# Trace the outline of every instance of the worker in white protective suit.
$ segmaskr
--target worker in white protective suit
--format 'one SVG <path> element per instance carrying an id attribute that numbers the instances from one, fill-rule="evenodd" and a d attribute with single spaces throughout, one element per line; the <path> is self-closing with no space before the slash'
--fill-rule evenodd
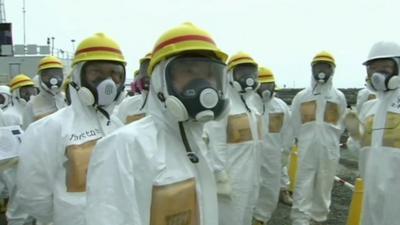
<path id="1" fill-rule="evenodd" d="M 63 68 L 63 64 L 60 59 L 54 56 L 46 56 L 40 60 L 38 67 L 39 81 L 39 94 L 31 98 L 26 107 L 25 111 L 23 115 L 23 128 L 25 129 L 33 122 L 49 115 L 66 106 L 65 98 L 64 93 L 61 92 L 62 86 L 64 79 Z"/>
<path id="2" fill-rule="evenodd" d="M 31 97 L 37 94 L 37 91 L 31 78 L 23 74 L 19 74 L 14 77 L 10 82 L 10 89 L 12 93 L 12 97 L 10 105 L 4 112 L 5 116 L 7 117 L 6 122 L 9 125 L 16 125 L 22 127 L 23 123 L 23 115 L 25 111 L 27 103 L 28 103 Z"/>
<path id="3" fill-rule="evenodd" d="M 145 117 L 146 113 L 146 105 L 149 89 L 150 82 L 150 78 L 147 73 L 147 71 L 151 57 L 150 53 L 140 60 L 140 65 L 139 74 L 135 78 L 135 82 L 134 86 L 138 89 L 135 89 L 140 93 L 130 97 L 125 98 L 121 103 L 115 113 L 116 116 L 125 124 L 133 122 Z"/>
<path id="4" fill-rule="evenodd" d="M 364 201 L 362 225 L 387 225 L 397 224 L 400 220 L 400 198 L 398 194 L 400 191 L 400 176 L 398 172 L 400 169 L 400 108 L 400 79 L 399 75 L 400 61 L 400 46 L 392 42 L 377 42 L 371 49 L 367 59 L 364 63 L 367 70 L 367 87 L 376 93 L 377 99 L 366 102 L 357 118 L 357 117 L 349 113 L 346 117 L 345 123 L 351 138 L 361 146 L 360 155 L 364 172 L 362 173 L 365 183 Z"/>
<path id="5" fill-rule="evenodd" d="M 331 192 L 340 154 L 340 146 L 339 148 L 340 137 L 344 129 L 342 123 L 346 107 L 346 100 L 343 93 L 333 87 L 332 82 L 335 66 L 335 61 L 332 55 L 328 52 L 322 51 L 314 57 L 311 64 L 312 68 L 312 79 L 311 86 L 299 92 L 294 98 L 292 104 L 292 124 L 294 135 L 298 140 L 299 156 L 299 162 L 297 174 L 297 182 L 295 191 L 293 197 L 293 204 L 291 214 L 293 225 L 308 225 L 311 219 L 317 222 L 326 221 L 331 201 Z"/>
<path id="6" fill-rule="evenodd" d="M 217 197 L 214 177 L 200 149 L 205 143 L 200 139 L 204 122 L 222 117 L 227 108 L 225 69 L 225 62 L 227 55 L 219 50 L 207 32 L 188 22 L 166 32 L 159 38 L 154 47 L 149 67 L 151 78 L 150 90 L 147 102 L 148 116 L 125 126 L 99 142 L 90 163 L 88 174 L 88 200 L 87 217 L 88 225 L 147 225 L 176 224 L 199 225 L 218 225 Z"/>
<path id="7" fill-rule="evenodd" d="M 10 87 L 5 85 L 0 85 L 0 109 L 4 111 L 7 109 L 11 102 L 11 94 Z"/>
<path id="8" fill-rule="evenodd" d="M 258 155 L 263 137 L 261 124 L 262 120 L 261 116 L 254 110 L 250 109 L 248 101 L 258 86 L 257 78 L 258 72 L 258 68 L 257 64 L 250 55 L 241 52 L 232 56 L 228 62 L 228 94 L 231 106 L 229 115 L 221 121 L 211 122 L 206 125 L 203 135 L 208 144 L 208 150 L 214 169 L 218 190 L 219 211 L 220 215 L 219 222 L 220 225 L 248 225 L 252 223 L 253 210 L 254 210 L 258 193 L 260 164 Z"/>
<path id="9" fill-rule="evenodd" d="M 356 109 L 359 114 L 361 111 L 361 109 L 365 102 L 372 100 L 376 98 L 375 92 L 366 87 L 358 91 L 357 96 L 356 105 Z"/>
<path id="10" fill-rule="evenodd" d="M 0 194 L 1 192 L 0 198 L 8 199 L 7 204 L 6 217 L 8 225 L 25 225 L 32 224 L 33 220 L 27 214 L 23 212 L 19 204 L 15 201 L 16 183 L 17 159 L 13 158 L 9 160 L 1 160 L 0 165 Z M 4 114 L 0 108 L 0 127 L 4 127 L 9 126 L 5 121 Z M 20 134 L 20 130 L 13 130 L 16 134 Z M 4 157 L 4 152 L 2 152 L 2 157 Z M 0 138 L 2 142 L 5 139 Z M 8 141 L 8 143 L 13 143 L 12 141 Z M 2 132 L 0 136 L 4 135 Z M 8 146 L 13 146 L 9 144 Z"/>
<path id="11" fill-rule="evenodd" d="M 275 96 L 275 91 L 276 85 L 274 76 L 271 70 L 264 67 L 260 67 L 258 73 L 258 79 L 260 86 L 253 97 L 253 103 L 263 118 L 264 136 L 264 141 L 260 153 L 261 168 L 260 173 L 260 189 L 255 210 L 253 215 L 255 222 L 254 224 L 261 225 L 267 224 L 271 217 L 278 203 L 281 184 L 282 156 L 282 152 L 289 152 L 293 143 L 293 139 L 291 134 L 290 119 L 290 113 L 289 108 L 285 102 Z"/>
<path id="12" fill-rule="evenodd" d="M 110 115 L 123 87 L 125 79 L 125 60 L 117 43 L 103 33 L 97 33 L 81 42 L 77 49 L 73 60 L 72 79 L 70 90 L 72 104 L 30 125 L 24 134 L 20 150 L 20 158 L 17 176 L 17 198 L 28 214 L 45 224 L 53 221 L 56 225 L 85 225 L 84 213 L 86 204 L 86 176 L 89 161 L 95 145 L 97 141 L 123 125 L 118 119 Z"/>

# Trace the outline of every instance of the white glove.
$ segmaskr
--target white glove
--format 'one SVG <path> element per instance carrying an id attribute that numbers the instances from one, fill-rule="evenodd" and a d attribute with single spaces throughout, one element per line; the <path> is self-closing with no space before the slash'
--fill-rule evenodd
<path id="1" fill-rule="evenodd" d="M 352 111 L 348 111 L 345 116 L 344 121 L 344 125 L 348 132 L 351 137 L 357 140 L 360 138 L 360 122 L 356 113 Z"/>
<path id="2" fill-rule="evenodd" d="M 215 173 L 216 182 L 217 186 L 217 194 L 226 197 L 230 197 L 232 190 L 230 179 L 228 175 L 225 171 L 220 171 Z"/>

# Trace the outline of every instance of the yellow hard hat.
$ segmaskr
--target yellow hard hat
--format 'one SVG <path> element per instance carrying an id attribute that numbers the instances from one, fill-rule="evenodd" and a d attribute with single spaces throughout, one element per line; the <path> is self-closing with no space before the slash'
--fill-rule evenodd
<path id="1" fill-rule="evenodd" d="M 111 61 L 120 62 L 126 65 L 126 62 L 118 44 L 113 40 L 109 37 L 103 33 L 97 33 L 92 36 L 84 40 L 79 44 L 74 56 L 73 65 L 77 64 L 77 63 L 85 61 L 104 60 Z"/>
<path id="2" fill-rule="evenodd" d="M 147 53 L 144 57 L 139 60 L 140 65 L 142 62 L 143 64 L 143 61 L 147 60 L 151 60 L 152 56 L 152 53 Z"/>
<path id="3" fill-rule="evenodd" d="M 44 69 L 55 68 L 63 68 L 63 64 L 60 59 L 54 56 L 47 56 L 43 58 L 42 58 L 39 63 L 38 68 L 38 72 L 39 72 Z"/>
<path id="4" fill-rule="evenodd" d="M 157 41 L 153 49 L 152 56 L 148 69 L 149 73 L 147 74 L 151 74 L 155 66 L 163 60 L 175 55 L 185 52 L 196 51 L 208 51 L 212 52 L 221 60 L 225 62 L 228 56 L 217 47 L 214 41 L 209 34 L 205 31 L 197 27 L 191 23 L 185 23 L 181 25 L 171 29 L 164 33 Z"/>
<path id="5" fill-rule="evenodd" d="M 9 84 L 11 91 L 15 91 L 13 90 L 26 86 L 34 86 L 34 83 L 32 79 L 28 76 L 23 74 L 18 74 L 20 75 L 17 75 L 11 80 Z"/>
<path id="6" fill-rule="evenodd" d="M 313 59 L 311 63 L 311 65 L 313 65 L 318 62 L 326 62 L 332 64 L 334 66 L 336 66 L 334 57 L 328 52 L 326 51 L 322 51 L 318 53 Z"/>
<path id="7" fill-rule="evenodd" d="M 257 64 L 253 58 L 248 54 L 243 52 L 239 52 L 232 56 L 230 58 L 228 61 L 228 70 L 230 70 L 232 69 L 236 66 L 240 64 L 252 64 L 256 66 L 257 66 Z"/>
<path id="8" fill-rule="evenodd" d="M 266 83 L 275 82 L 275 78 L 273 72 L 269 69 L 265 67 L 259 67 L 258 74 L 258 79 L 261 84 L 264 83 Z"/>

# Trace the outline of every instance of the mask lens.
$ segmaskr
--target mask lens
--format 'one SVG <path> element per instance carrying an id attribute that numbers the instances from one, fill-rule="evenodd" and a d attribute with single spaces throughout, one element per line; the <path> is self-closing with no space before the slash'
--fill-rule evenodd
<path id="1" fill-rule="evenodd" d="M 100 83 L 105 80 L 110 78 L 119 86 L 123 85 L 125 80 L 125 71 L 124 66 L 119 63 L 106 61 L 94 61 L 85 63 L 82 69 L 83 73 L 81 79 L 83 86 L 88 85 L 95 87 Z"/>
<path id="2" fill-rule="evenodd" d="M 55 79 L 60 85 L 63 81 L 63 73 L 62 69 L 58 68 L 49 68 L 51 69 L 46 69 L 42 71 L 40 75 L 40 79 L 47 85 L 53 85 Z"/>
<path id="3" fill-rule="evenodd" d="M 262 83 L 257 91 L 260 95 L 261 97 L 262 95 L 262 93 L 267 90 L 271 92 L 272 93 L 274 92 L 275 88 L 275 83 L 271 82 L 267 82 L 269 83 Z"/>
<path id="4" fill-rule="evenodd" d="M 251 79 L 256 80 L 258 74 L 257 70 L 257 66 L 256 66 L 252 64 L 244 64 L 236 66 L 233 72 L 233 76 L 236 81 L 245 80 L 248 78 L 253 78 Z"/>
<path id="5" fill-rule="evenodd" d="M 166 72 L 166 81 L 168 88 L 168 93 L 175 93 L 181 95 L 193 95 L 193 90 L 184 88 L 193 82 L 207 83 L 209 87 L 214 89 L 218 91 L 221 96 L 224 92 L 225 94 L 226 82 L 225 73 L 224 73 L 226 65 L 222 62 L 205 57 L 181 57 L 173 60 L 167 65 Z"/>
<path id="6" fill-rule="evenodd" d="M 33 86 L 24 86 L 26 87 L 21 87 L 19 91 L 20 91 L 20 97 L 27 101 L 29 101 L 31 96 L 36 95 L 37 93 L 36 88 Z"/>

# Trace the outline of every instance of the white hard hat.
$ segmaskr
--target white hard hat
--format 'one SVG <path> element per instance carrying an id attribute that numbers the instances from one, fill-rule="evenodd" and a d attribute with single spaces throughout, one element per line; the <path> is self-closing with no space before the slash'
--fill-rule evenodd
<path id="1" fill-rule="evenodd" d="M 10 87 L 5 85 L 0 85 L 0 94 L 5 94 L 11 96 L 11 94 Z"/>
<path id="2" fill-rule="evenodd" d="M 397 43 L 393 42 L 382 41 L 374 44 L 371 49 L 368 56 L 367 60 L 362 64 L 365 65 L 369 62 L 376 59 L 395 58 L 400 57 L 400 47 Z"/>

